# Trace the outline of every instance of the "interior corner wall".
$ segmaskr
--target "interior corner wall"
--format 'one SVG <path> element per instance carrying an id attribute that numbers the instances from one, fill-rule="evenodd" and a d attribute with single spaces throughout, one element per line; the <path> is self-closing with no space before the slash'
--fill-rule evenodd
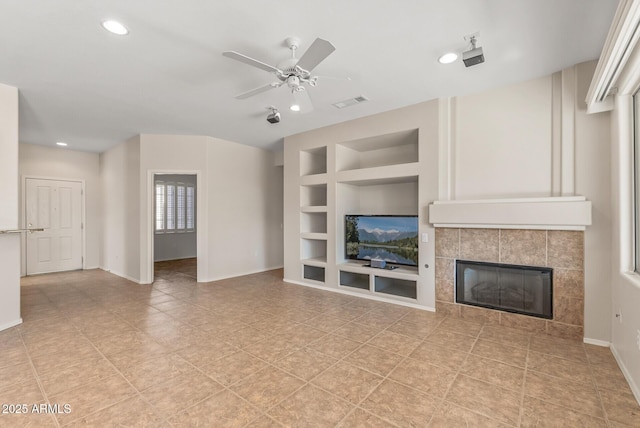
<path id="1" fill-rule="evenodd" d="M 18 89 L 7 85 L 0 84 L 0 195 L 2 195 L 2 204 L 0 204 L 0 230 L 7 230 L 18 229 L 19 225 L 18 212 L 18 191 L 19 187 L 18 168 Z M 21 323 L 20 307 L 20 236 L 16 234 L 0 234 L 0 331 Z"/>
<path id="2" fill-rule="evenodd" d="M 209 217 L 208 232 L 209 252 L 208 256 L 210 280 L 219 279 L 283 267 L 283 241 L 282 224 L 283 190 L 282 167 L 274 166 L 273 154 L 269 151 L 214 138 L 208 138 L 207 158 L 208 213 Z"/>
<path id="3" fill-rule="evenodd" d="M 577 194 L 586 196 L 592 203 L 592 224 L 586 228 L 584 239 L 585 262 L 584 266 L 585 288 L 585 316 L 584 320 L 585 338 L 598 340 L 606 343 L 611 341 L 611 305 L 606 303 L 611 302 L 611 283 L 610 278 L 612 245 L 611 241 L 612 229 L 610 149 L 611 129 L 611 114 L 607 112 L 587 114 L 585 101 L 587 92 L 596 67 L 596 60 L 576 65 L 577 75 L 575 122 L 575 190 Z"/>
<path id="4" fill-rule="evenodd" d="M 108 150 L 100 155 L 100 176 L 102 187 L 102 205 L 103 209 L 102 226 L 102 254 L 101 267 L 105 270 L 136 282 L 140 282 L 140 188 L 139 184 L 140 174 L 140 138 L 136 136 Z"/>
<path id="5" fill-rule="evenodd" d="M 102 214 L 101 201 L 100 166 L 100 154 L 94 153 L 70 150 L 66 148 L 57 148 L 21 143 L 19 147 L 19 171 L 21 179 L 27 176 L 45 178 L 80 180 L 84 181 L 85 219 L 85 246 L 84 250 L 85 256 L 85 269 L 99 268 L 100 264 L 101 234 L 101 220 Z M 26 275 L 25 255 L 23 250 L 21 268 L 21 275 Z M 20 200 L 20 219 L 24 219 L 24 201 Z M 20 185 L 24 184 L 22 180 Z"/>

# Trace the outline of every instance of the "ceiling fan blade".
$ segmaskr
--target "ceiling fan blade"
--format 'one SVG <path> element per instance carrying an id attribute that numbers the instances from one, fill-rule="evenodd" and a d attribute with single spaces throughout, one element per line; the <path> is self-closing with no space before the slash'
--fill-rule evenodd
<path id="1" fill-rule="evenodd" d="M 271 89 L 281 86 L 281 83 L 270 83 L 268 84 L 248 91 L 235 96 L 236 99 L 245 99 L 263 92 L 265 92 Z"/>
<path id="2" fill-rule="evenodd" d="M 224 56 L 244 63 L 255 67 L 259 68 L 268 72 L 279 72 L 280 70 L 272 66 L 252 58 L 234 51 L 226 51 L 221 54 Z"/>
<path id="3" fill-rule="evenodd" d="M 335 50 L 335 47 L 329 42 L 323 39 L 317 38 L 298 61 L 297 66 L 307 71 L 311 71 Z"/>

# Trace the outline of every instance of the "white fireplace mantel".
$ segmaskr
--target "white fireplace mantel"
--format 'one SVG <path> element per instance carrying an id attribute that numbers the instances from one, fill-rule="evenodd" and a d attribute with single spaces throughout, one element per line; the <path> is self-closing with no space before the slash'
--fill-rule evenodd
<path id="1" fill-rule="evenodd" d="M 429 222 L 436 227 L 475 228 L 530 229 L 563 230 L 585 230 L 586 226 L 591 225 L 591 202 L 582 196 L 560 197 L 472 200 L 434 201 L 429 207 Z"/>

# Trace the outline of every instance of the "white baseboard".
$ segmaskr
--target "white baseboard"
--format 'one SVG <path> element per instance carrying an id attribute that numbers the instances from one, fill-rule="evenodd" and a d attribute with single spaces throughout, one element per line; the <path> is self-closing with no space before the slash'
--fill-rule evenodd
<path id="1" fill-rule="evenodd" d="M 629 372 L 626 367 L 623 363 L 621 358 L 614 345 L 611 344 L 610 348 L 613 355 L 617 362 L 635 397 L 637 402 L 640 404 L 640 389 Z"/>
<path id="2" fill-rule="evenodd" d="M 155 262 L 173 261 L 175 260 L 184 260 L 188 259 L 197 258 L 196 254 L 192 256 L 189 256 L 173 258 L 161 259 L 157 259 L 153 261 Z"/>
<path id="3" fill-rule="evenodd" d="M 0 331 L 2 331 L 18 325 L 23 323 L 21 322 L 23 322 L 22 318 L 18 318 L 18 319 L 2 325 L 0 325 Z"/>
<path id="4" fill-rule="evenodd" d="M 386 299 L 382 297 L 365 294 L 346 290 L 327 287 L 319 284 L 319 285 L 283 278 L 283 282 L 317 289 L 361 298 L 408 307 L 423 310 L 430 312 L 434 312 L 437 310 L 432 307 L 421 306 L 413 303 L 393 300 L 391 299 Z"/>
<path id="5" fill-rule="evenodd" d="M 108 273 L 110 273 L 133 282 L 137 284 L 141 284 L 140 280 L 129 276 L 113 270 L 106 268 L 102 267 L 98 268 Z"/>
<path id="6" fill-rule="evenodd" d="M 210 278 L 203 281 L 198 282 L 209 282 L 218 281 L 226 279 L 235 278 L 254 274 L 261 273 L 273 270 L 282 269 L 284 266 L 278 266 L 274 267 L 268 267 L 242 273 L 228 275 Z"/>
<path id="7" fill-rule="evenodd" d="M 608 341 L 603 341 L 603 340 L 587 338 L 585 337 L 583 340 L 584 343 L 603 347 L 610 347 L 611 343 Z"/>

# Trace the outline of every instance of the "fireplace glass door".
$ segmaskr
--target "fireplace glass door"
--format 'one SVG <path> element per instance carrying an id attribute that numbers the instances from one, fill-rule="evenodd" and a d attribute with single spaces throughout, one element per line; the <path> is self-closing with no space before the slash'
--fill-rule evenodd
<path id="1" fill-rule="evenodd" d="M 455 280 L 456 302 L 466 304 L 534 316 L 548 319 L 552 319 L 552 268 L 537 267 L 457 260 L 456 265 L 456 276 Z"/>

